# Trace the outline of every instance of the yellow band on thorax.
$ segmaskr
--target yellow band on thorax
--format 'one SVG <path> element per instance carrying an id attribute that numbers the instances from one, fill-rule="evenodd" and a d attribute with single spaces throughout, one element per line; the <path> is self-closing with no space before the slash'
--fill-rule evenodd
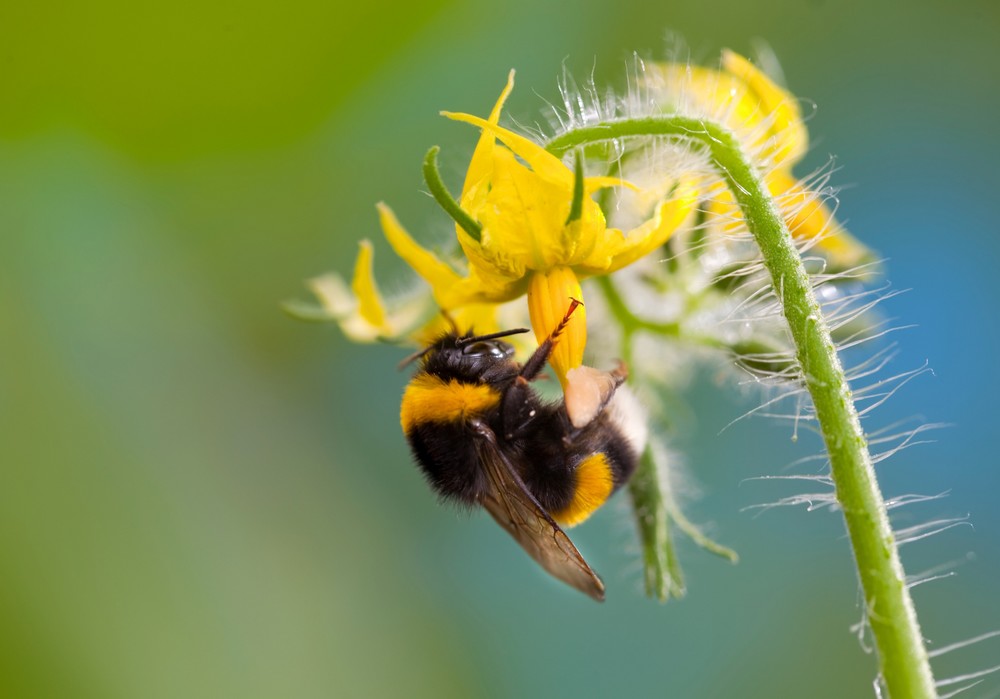
<path id="1" fill-rule="evenodd" d="M 430 374 L 420 374 L 412 380 L 405 390 L 401 407 L 401 423 L 404 433 L 408 434 L 416 425 L 424 423 L 455 423 L 483 413 L 499 403 L 500 395 L 488 385 L 467 383 L 453 379 L 445 381 L 438 377 Z"/>

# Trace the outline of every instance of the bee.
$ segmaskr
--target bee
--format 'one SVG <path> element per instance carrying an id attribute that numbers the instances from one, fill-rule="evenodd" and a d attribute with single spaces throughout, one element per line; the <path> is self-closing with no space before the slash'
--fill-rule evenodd
<path id="1" fill-rule="evenodd" d="M 485 335 L 451 331 L 403 363 L 419 359 L 420 365 L 404 392 L 401 408 L 401 425 L 415 460 L 432 488 L 445 500 L 483 508 L 551 575 L 601 602 L 606 587 L 560 526 L 574 526 L 588 517 L 631 477 L 643 447 L 645 422 L 637 418 L 630 394 L 618 389 L 628 374 L 621 364 L 614 372 L 595 372 L 582 409 L 567 410 L 567 398 L 555 403 L 543 400 L 530 383 L 538 378 L 579 301 L 574 300 L 556 329 L 522 365 L 514 359 L 514 348 L 501 338 L 529 331 L 521 328 Z"/>

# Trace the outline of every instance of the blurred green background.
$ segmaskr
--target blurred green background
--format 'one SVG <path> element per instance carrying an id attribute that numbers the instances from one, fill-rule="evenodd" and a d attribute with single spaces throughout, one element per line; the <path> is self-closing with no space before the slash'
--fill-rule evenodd
<path id="1" fill-rule="evenodd" d="M 756 516 L 741 509 L 788 494 L 778 485 L 744 479 L 776 472 L 817 446 L 790 442 L 790 426 L 753 419 L 719 431 L 755 401 L 706 376 L 694 383 L 674 440 L 699 495 L 688 513 L 743 556 L 735 568 L 681 542 L 690 594 L 663 607 L 644 598 L 632 522 L 620 498 L 574 535 L 610 588 L 602 606 L 545 578 L 494 523 L 437 506 L 409 459 L 397 424 L 400 350 L 349 345 L 333 327 L 298 324 L 281 315 L 278 302 L 304 294 L 300 280 L 330 269 L 349 273 L 359 237 L 373 237 L 382 279 L 402 270 L 378 234 L 373 204 L 384 198 L 418 235 L 444 235 L 449 225 L 422 191 L 420 160 L 429 145 L 442 144 L 444 173 L 456 182 L 476 132 L 436 116 L 440 108 L 486 114 L 512 66 L 519 76 L 508 114 L 531 125 L 562 67 L 619 86 L 630 52 L 657 57 L 668 30 L 684 36 L 694 59 L 714 63 L 723 46 L 747 53 L 759 38 L 774 48 L 793 92 L 818 106 L 809 123 L 815 146 L 801 174 L 837 155 L 841 219 L 886 257 L 894 288 L 913 289 L 887 306 L 904 331 L 896 370 L 933 366 L 876 415 L 876 427 L 913 415 L 953 424 L 930 444 L 903 453 L 880 468 L 887 493 L 951 491 L 948 499 L 899 512 L 899 524 L 970 513 L 973 523 L 903 549 L 910 573 L 950 562 L 958 576 L 914 589 L 925 633 L 937 646 L 999 627 L 1000 517 L 996 438 L 997 265 L 1000 258 L 997 218 L 1000 8 L 988 0 L 910 3 L 813 0 L 563 4 L 540 2 L 323 3 L 292 0 L 287 3 L 4 3 L 0 15 L 0 695 L 14 697 L 482 697 L 643 695 L 682 697 L 869 696 L 875 664 L 848 631 L 861 614 L 847 545 L 838 515 L 783 510 Z M 941 677 L 995 665 L 1000 650 L 994 640 L 937 663 Z"/>

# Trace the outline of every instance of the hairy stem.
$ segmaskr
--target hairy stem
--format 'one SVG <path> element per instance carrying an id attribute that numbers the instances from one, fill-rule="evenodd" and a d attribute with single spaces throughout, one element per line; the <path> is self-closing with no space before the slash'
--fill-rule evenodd
<path id="1" fill-rule="evenodd" d="M 664 603 L 671 597 L 683 597 L 685 590 L 683 575 L 677 562 L 662 485 L 651 447 L 647 446 L 636 472 L 628 484 L 642 544 L 644 567 L 646 593 Z"/>
<path id="2" fill-rule="evenodd" d="M 830 460 L 837 497 L 843 511 L 866 604 L 867 614 L 879 654 L 880 671 L 890 698 L 924 699 L 938 696 L 884 502 L 878 486 L 866 440 L 839 357 L 807 273 L 782 216 L 756 170 L 732 133 L 715 123 L 684 117 L 652 117 L 612 122 L 568 131 L 549 142 L 548 150 L 559 155 L 571 148 L 627 137 L 664 137 L 687 140 L 704 148 L 740 206 L 748 227 L 760 248 L 774 288 L 781 302 L 805 385 L 810 393 Z"/>
<path id="3" fill-rule="evenodd" d="M 673 542 L 672 532 L 674 525 L 702 548 L 735 563 L 739 557 L 734 551 L 715 542 L 701 532 L 683 513 L 671 493 L 665 477 L 661 475 L 652 441 L 646 448 L 636 472 L 628 483 L 643 551 L 646 593 L 664 603 L 671 597 L 679 598 L 685 594 L 684 580 Z M 632 357 L 632 343 L 634 334 L 639 331 L 674 337 L 682 336 L 680 325 L 676 323 L 658 323 L 641 319 L 633 314 L 609 277 L 604 276 L 595 279 L 622 331 L 622 359 L 628 367 L 635 367 Z M 718 348 L 725 347 L 719 340 L 705 336 L 697 336 L 694 341 Z M 684 339 L 692 339 L 688 334 L 683 334 Z"/>

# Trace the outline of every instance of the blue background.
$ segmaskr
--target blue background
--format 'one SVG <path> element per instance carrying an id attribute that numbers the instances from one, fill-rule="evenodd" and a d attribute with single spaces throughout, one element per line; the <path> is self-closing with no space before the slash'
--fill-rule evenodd
<path id="1" fill-rule="evenodd" d="M 633 51 L 655 58 L 669 29 L 685 37 L 694 59 L 713 64 L 723 46 L 748 54 L 755 39 L 766 40 L 781 61 L 791 91 L 818 106 L 809 123 L 814 145 L 801 175 L 837 156 L 841 219 L 885 257 L 893 287 L 910 290 L 887 304 L 902 346 L 893 370 L 932 366 L 873 416 L 873 428 L 910 416 L 952 425 L 879 467 L 887 493 L 950 493 L 946 499 L 899 511 L 898 524 L 970 514 L 972 523 L 903 549 L 908 572 L 950 562 L 957 576 L 913 590 L 926 636 L 938 646 L 1000 627 L 1000 516 L 996 452 L 998 227 L 997 222 L 1000 13 L 994 3 L 815 1 L 679 3 L 438 2 L 415 5 L 309 3 L 7 4 L 0 15 L 0 694 L 23 697 L 616 696 L 627 693 L 682 697 L 867 696 L 876 666 L 848 630 L 861 616 L 852 564 L 839 515 L 783 509 L 758 516 L 742 509 L 795 491 L 746 478 L 774 473 L 818 447 L 807 438 L 792 444 L 789 425 L 754 419 L 721 429 L 759 400 L 708 372 L 693 382 L 672 438 L 692 485 L 686 511 L 743 556 L 735 568 L 681 542 L 689 595 L 663 606 L 643 598 L 633 523 L 620 497 L 574 535 L 610 588 L 602 607 L 546 579 L 492 522 L 438 507 L 410 462 L 398 428 L 399 350 L 351 345 L 332 327 L 297 324 L 279 313 L 278 302 L 303 293 L 300 280 L 330 269 L 349 273 L 359 237 L 376 239 L 378 272 L 386 280 L 402 269 L 379 237 L 373 204 L 385 199 L 418 235 L 443 234 L 448 224 L 421 190 L 419 162 L 429 145 L 442 144 L 446 176 L 455 182 L 476 134 L 436 115 L 441 108 L 485 114 L 512 66 L 519 72 L 508 114 L 533 124 L 562 67 L 622 87 L 622 67 Z M 940 678 L 996 665 L 1000 646 L 995 639 L 937 662 Z"/>

